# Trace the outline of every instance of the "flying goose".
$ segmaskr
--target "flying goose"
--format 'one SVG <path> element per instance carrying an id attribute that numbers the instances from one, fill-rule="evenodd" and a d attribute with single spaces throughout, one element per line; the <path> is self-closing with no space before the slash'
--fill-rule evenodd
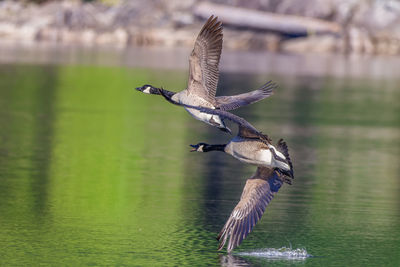
<path id="1" fill-rule="evenodd" d="M 234 209 L 226 223 L 217 238 L 220 242 L 218 250 L 223 248 L 228 238 L 227 252 L 229 252 L 241 244 L 242 240 L 250 233 L 252 229 L 261 217 L 266 207 L 284 182 L 291 184 L 291 181 L 294 177 L 293 168 L 286 143 L 280 138 L 276 146 L 272 145 L 271 140 L 268 136 L 261 133 L 252 125 L 242 118 L 226 111 L 201 107 L 188 106 L 206 113 L 220 116 L 221 118 L 230 120 L 237 124 L 239 129 L 237 135 L 229 143 L 225 144 L 210 145 L 205 143 L 199 143 L 196 145 L 190 145 L 194 148 L 190 151 L 206 152 L 215 151 L 221 151 L 231 155 L 242 162 L 258 166 L 256 173 L 248 179 L 244 188 L 240 201 Z M 161 93 L 168 101 L 179 105 L 162 92 Z"/>
<path id="2" fill-rule="evenodd" d="M 230 110 L 238 108 L 261 100 L 273 94 L 273 89 L 277 87 L 271 80 L 258 89 L 247 93 L 231 96 L 221 96 L 215 97 L 216 93 L 219 75 L 218 67 L 222 48 L 223 36 L 221 22 L 217 20 L 217 17 L 211 16 L 203 26 L 197 38 L 189 59 L 189 77 L 187 89 L 176 93 L 164 89 L 151 86 L 147 84 L 141 87 L 135 89 L 147 94 L 153 94 L 158 95 L 161 90 L 175 101 L 179 103 L 196 106 L 200 106 L 213 109 Z M 184 107 L 194 118 L 216 127 L 224 131 L 231 132 L 226 126 L 221 118 L 216 114 L 210 114 L 202 112 L 199 110 Z"/>

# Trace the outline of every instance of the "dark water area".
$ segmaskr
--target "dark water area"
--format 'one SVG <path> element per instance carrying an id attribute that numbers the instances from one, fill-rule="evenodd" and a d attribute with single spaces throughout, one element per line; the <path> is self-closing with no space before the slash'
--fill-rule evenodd
<path id="1" fill-rule="evenodd" d="M 254 89 L 271 79 L 280 85 L 271 98 L 233 112 L 244 117 L 276 142 L 282 136 L 288 143 L 296 175 L 293 185 L 284 185 L 268 207 L 261 221 L 232 255 L 216 251 L 218 243 L 215 238 L 238 201 L 245 182 L 255 171 L 255 167 L 246 165 L 223 153 L 190 153 L 189 145 L 200 142 L 215 143 L 227 142 L 230 137 L 214 128 L 195 120 L 181 108 L 168 103 L 159 97 L 139 93 L 133 89 L 147 83 L 174 91 L 185 89 L 187 76 L 186 71 L 115 66 L 3 63 L 0 67 L 0 226 L 0 265 L 68 265 L 191 266 L 259 266 L 267 265 L 354 266 L 400 266 L 400 78 L 343 77 L 225 72 L 221 74 L 217 95 L 230 95 Z M 298 256 L 296 250 L 316 257 Z M 236 126 L 230 125 L 235 133 Z"/>

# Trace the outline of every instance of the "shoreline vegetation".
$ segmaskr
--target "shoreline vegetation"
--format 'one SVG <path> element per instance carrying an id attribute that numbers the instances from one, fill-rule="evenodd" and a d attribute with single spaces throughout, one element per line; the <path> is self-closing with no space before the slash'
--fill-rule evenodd
<path id="1" fill-rule="evenodd" d="M 39 1 L 33 2 L 5 0 L 0 2 L 0 41 L 30 44 L 44 43 L 59 44 L 73 44 L 89 46 L 114 46 L 123 48 L 133 46 L 191 47 L 195 37 L 202 24 L 212 14 L 217 15 L 224 24 L 224 48 L 232 50 L 252 50 L 297 53 L 336 53 L 349 54 L 400 55 L 400 2 L 391 0 L 347 0 L 265 1 L 217 0 L 211 1 L 177 0 L 93 1 L 85 2 L 69 0 L 63 1 Z"/>

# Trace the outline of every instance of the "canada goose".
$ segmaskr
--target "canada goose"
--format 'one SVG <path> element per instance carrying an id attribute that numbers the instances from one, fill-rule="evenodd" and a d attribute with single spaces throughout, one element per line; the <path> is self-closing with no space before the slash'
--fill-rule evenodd
<path id="1" fill-rule="evenodd" d="M 243 162 L 258 166 L 256 173 L 248 179 L 239 202 L 232 212 L 228 220 L 219 234 L 217 238 L 220 242 L 218 250 L 222 250 L 229 236 L 227 251 L 229 252 L 241 244 L 242 240 L 249 234 L 264 212 L 266 207 L 284 182 L 291 184 L 291 181 L 294 177 L 293 168 L 286 143 L 280 138 L 276 146 L 273 146 L 269 137 L 256 130 L 252 125 L 242 118 L 226 111 L 196 107 L 192 107 L 207 113 L 218 115 L 222 118 L 231 120 L 239 126 L 238 134 L 227 144 L 210 145 L 205 143 L 199 143 L 196 145 L 190 145 L 194 148 L 190 151 L 206 152 L 215 151 L 221 151 L 229 154 Z M 166 99 L 174 104 L 178 104 L 170 99 L 169 97 L 161 92 Z"/>
<path id="2" fill-rule="evenodd" d="M 177 93 L 151 86 L 147 84 L 141 87 L 135 89 L 148 94 L 160 94 L 158 90 L 161 90 L 176 102 L 196 106 L 200 106 L 213 109 L 232 110 L 261 100 L 273 94 L 273 89 L 276 88 L 276 84 L 270 81 L 258 89 L 247 93 L 231 96 L 215 96 L 217 88 L 219 73 L 218 67 L 222 48 L 223 36 L 221 22 L 217 20 L 217 17 L 211 16 L 203 26 L 197 38 L 189 59 L 189 77 L 187 89 Z M 217 115 L 204 113 L 198 110 L 184 107 L 193 117 L 210 125 L 215 126 L 224 131 L 230 132 L 230 129 L 226 127 L 222 119 Z"/>

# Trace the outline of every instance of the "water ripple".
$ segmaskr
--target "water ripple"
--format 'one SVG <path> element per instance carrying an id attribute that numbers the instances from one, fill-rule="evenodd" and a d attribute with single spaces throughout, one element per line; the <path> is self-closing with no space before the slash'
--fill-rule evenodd
<path id="1" fill-rule="evenodd" d="M 235 255 L 241 256 L 245 256 L 258 257 L 273 259 L 283 259 L 298 260 L 302 260 L 313 256 L 309 254 L 308 254 L 306 250 L 307 249 L 301 248 L 293 249 L 291 248 L 283 247 L 278 249 L 272 248 L 266 248 L 252 251 L 244 252 L 240 252 Z"/>

